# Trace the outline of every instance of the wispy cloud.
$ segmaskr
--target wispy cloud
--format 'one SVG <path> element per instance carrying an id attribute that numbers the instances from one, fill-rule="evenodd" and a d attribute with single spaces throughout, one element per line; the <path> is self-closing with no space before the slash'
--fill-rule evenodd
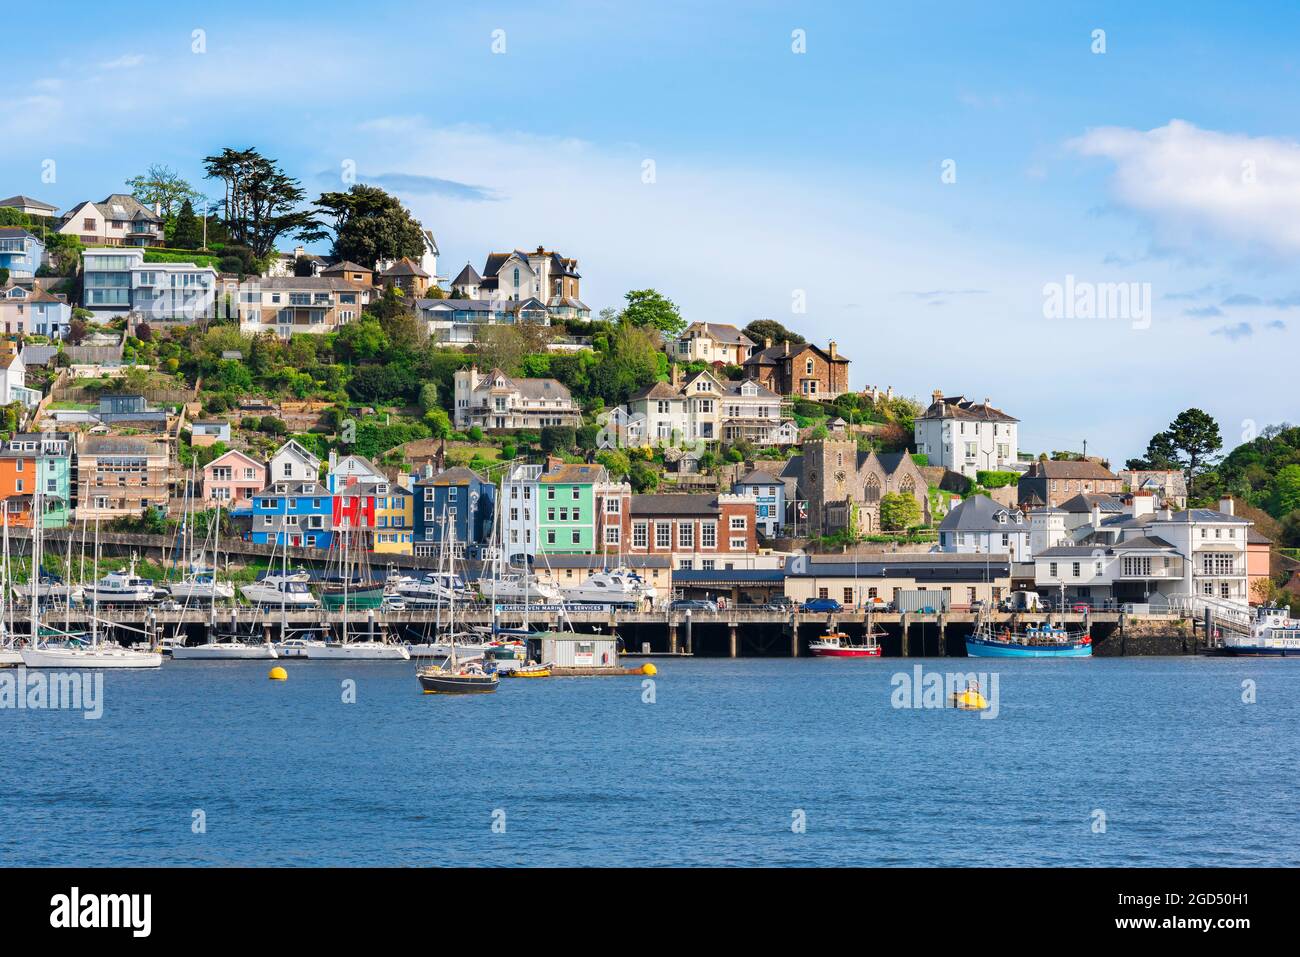
<path id="1" fill-rule="evenodd" d="M 372 182 L 398 192 L 435 195 L 477 202 L 497 201 L 503 198 L 496 190 L 486 187 L 428 175 L 396 172 L 389 172 L 366 177 L 367 182 Z"/>
<path id="2" fill-rule="evenodd" d="M 1232 341 L 1236 341 L 1253 335 L 1253 326 L 1248 322 L 1242 322 L 1220 327 L 1212 331 L 1212 335 L 1220 335 Z"/>
<path id="3" fill-rule="evenodd" d="M 98 65 L 101 69 L 108 70 L 130 69 L 142 65 L 146 60 L 145 54 L 134 53 L 132 54 L 125 54 L 114 59 L 102 62 Z"/>

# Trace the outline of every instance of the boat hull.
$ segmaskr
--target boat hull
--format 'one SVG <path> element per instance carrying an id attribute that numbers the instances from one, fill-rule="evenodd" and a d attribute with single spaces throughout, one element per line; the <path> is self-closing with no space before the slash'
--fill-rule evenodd
<path id="1" fill-rule="evenodd" d="M 1092 657 L 1092 642 L 1076 642 L 1064 643 L 1059 646 L 1022 644 L 969 637 L 966 642 L 967 657 L 996 658 L 1069 658 Z"/>
<path id="2" fill-rule="evenodd" d="M 485 675 L 463 675 L 428 673 L 419 673 L 418 678 L 425 694 L 475 694 L 490 693 L 497 690 L 498 680 L 495 676 Z"/>
<path id="3" fill-rule="evenodd" d="M 148 669 L 161 667 L 163 657 L 161 653 L 135 651 L 123 648 L 76 649 L 68 648 L 25 648 L 21 650 L 22 663 L 29 668 L 64 668 L 73 669 L 96 668 Z"/>
<path id="4" fill-rule="evenodd" d="M 376 642 L 329 642 L 317 644 L 309 644 L 305 646 L 305 657 L 310 660 L 410 660 L 410 655 L 404 645 Z"/>
<path id="5" fill-rule="evenodd" d="M 814 657 L 845 658 L 857 658 L 880 657 L 881 651 L 880 647 L 870 648 L 824 648 L 810 647 L 810 654 Z"/>
<path id="6" fill-rule="evenodd" d="M 276 659 L 278 655 L 273 647 L 264 643 L 256 644 L 246 644 L 231 642 L 221 642 L 194 646 L 176 646 L 171 649 L 171 657 L 176 660 L 247 660 Z"/>
<path id="7" fill-rule="evenodd" d="M 411 658 L 433 658 L 440 659 L 450 657 L 452 650 L 450 643 L 407 643 L 405 646 Z M 469 660 L 483 657 L 488 646 L 467 645 L 458 643 L 455 648 L 458 659 Z"/>
<path id="8" fill-rule="evenodd" d="M 203 584 L 191 584 L 179 583 L 168 587 L 169 593 L 173 599 L 181 601 L 222 601 L 234 599 L 234 586 L 227 583 L 222 583 L 217 585 Z"/>
<path id="9" fill-rule="evenodd" d="M 364 588 L 356 590 L 349 590 L 346 596 L 346 604 L 349 609 L 374 609 L 380 607 L 384 598 L 384 587 L 380 585 L 372 588 Z M 321 594 L 322 603 L 326 609 L 337 610 L 344 606 L 345 597 L 342 591 L 326 591 Z"/>
<path id="10" fill-rule="evenodd" d="M 1300 658 L 1300 648 L 1283 648 L 1255 645 L 1243 645 L 1239 646 L 1225 646 L 1222 650 L 1225 655 L 1244 657 L 1291 657 Z"/>

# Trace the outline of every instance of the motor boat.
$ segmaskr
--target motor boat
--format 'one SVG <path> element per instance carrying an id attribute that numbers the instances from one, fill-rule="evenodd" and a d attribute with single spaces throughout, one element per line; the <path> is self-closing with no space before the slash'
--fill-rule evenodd
<path id="1" fill-rule="evenodd" d="M 242 586 L 240 591 L 251 603 L 269 606 L 286 606 L 292 608 L 317 607 L 317 600 L 308 587 L 309 576 L 304 573 L 268 575 L 258 581 Z"/>
<path id="2" fill-rule="evenodd" d="M 638 605 L 655 597 L 656 590 L 644 582 L 636 573 L 626 569 L 616 569 L 608 571 L 595 572 L 577 586 L 561 589 L 565 604 L 589 604 Z"/>
<path id="3" fill-rule="evenodd" d="M 388 595 L 399 598 L 413 605 L 444 605 L 458 601 L 473 600 L 473 594 L 458 574 L 442 572 L 431 572 L 418 578 L 407 576 L 390 578 L 386 590 Z"/>
<path id="4" fill-rule="evenodd" d="M 153 580 L 136 576 L 133 561 L 127 571 L 117 571 L 108 573 L 84 589 L 83 598 L 86 603 L 92 603 L 116 605 L 131 605 L 152 604 L 167 597 L 167 593 L 161 589 L 156 587 Z"/>
<path id="5" fill-rule="evenodd" d="M 235 591 L 232 583 L 218 581 L 212 572 L 197 571 L 184 577 L 181 581 L 168 585 L 167 589 L 172 598 L 184 602 L 210 602 L 216 600 L 230 600 L 234 598 Z"/>

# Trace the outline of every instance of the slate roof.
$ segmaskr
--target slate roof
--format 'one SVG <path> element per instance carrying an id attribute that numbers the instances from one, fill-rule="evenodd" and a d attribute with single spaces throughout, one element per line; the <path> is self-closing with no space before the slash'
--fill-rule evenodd
<path id="1" fill-rule="evenodd" d="M 429 278 L 429 274 L 409 258 L 404 257 L 382 272 L 380 276 L 402 276 L 407 275 L 425 278 Z"/>
<path id="2" fill-rule="evenodd" d="M 737 485 L 773 485 L 780 484 L 780 480 L 767 471 L 759 469 L 755 469 L 743 477 L 737 480 Z"/>
<path id="3" fill-rule="evenodd" d="M 458 275 L 452 281 L 452 286 L 463 285 L 477 285 L 481 284 L 481 277 L 471 264 L 467 263 Z"/>
<path id="4" fill-rule="evenodd" d="M 1008 531 L 1029 532 L 1029 523 L 1025 522 L 1019 511 L 1001 505 L 984 495 L 975 495 L 965 500 L 946 515 L 938 527 L 940 531 Z M 1000 514 L 1006 516 L 1006 520 L 1001 522 L 997 519 Z"/>
<path id="5" fill-rule="evenodd" d="M 364 272 L 373 274 L 373 270 L 367 267 L 363 266 L 351 261 L 343 261 L 327 267 L 321 271 L 321 276 L 332 276 L 341 274 L 347 272 Z"/>
<path id="6" fill-rule="evenodd" d="M 538 477 L 539 483 L 548 484 L 582 484 L 608 481 L 608 473 L 604 466 L 592 464 L 570 463 L 564 463 Z"/>
<path id="7" fill-rule="evenodd" d="M 52 213 L 57 211 L 57 207 L 47 203 L 32 198 L 22 194 L 18 194 L 4 199 L 0 199 L 0 207 L 39 207 L 47 209 Z"/>
<path id="8" fill-rule="evenodd" d="M 960 396 L 936 398 L 919 418 L 926 419 L 957 419 L 962 420 L 1016 423 L 1018 419 L 990 405 L 986 399 L 983 404 L 972 401 Z"/>
<path id="9" fill-rule="evenodd" d="M 717 496 L 712 494 L 686 494 L 657 493 L 653 494 L 634 494 L 631 498 L 631 514 L 636 515 L 714 515 L 718 512 Z"/>
<path id="10" fill-rule="evenodd" d="M 1113 495 L 1099 493 L 1080 493 L 1061 503 L 1059 508 L 1064 511 L 1072 513 L 1090 513 L 1095 503 L 1103 514 L 1109 513 L 1114 514 L 1122 513 L 1124 509 L 1122 502 Z"/>
<path id="11" fill-rule="evenodd" d="M 456 466 L 434 475 L 418 480 L 415 484 L 419 486 L 444 486 L 481 483 L 486 485 L 486 480 L 476 472 L 464 466 Z"/>
<path id="12" fill-rule="evenodd" d="M 1035 462 L 1025 476 L 1029 478 L 1103 480 L 1117 481 L 1119 477 L 1098 462 L 1087 460 L 1071 460 L 1063 461 L 1050 460 Z"/>

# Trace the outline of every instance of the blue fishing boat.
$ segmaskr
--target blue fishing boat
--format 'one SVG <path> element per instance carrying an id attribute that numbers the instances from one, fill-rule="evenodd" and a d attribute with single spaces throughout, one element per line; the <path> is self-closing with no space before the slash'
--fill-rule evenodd
<path id="1" fill-rule="evenodd" d="M 972 657 L 1024 658 L 1060 658 L 1091 657 L 1093 645 L 1087 628 L 1072 630 L 1049 624 L 1037 624 L 1018 631 L 1006 625 L 995 627 L 992 622 L 984 622 L 966 640 L 967 656 Z"/>

